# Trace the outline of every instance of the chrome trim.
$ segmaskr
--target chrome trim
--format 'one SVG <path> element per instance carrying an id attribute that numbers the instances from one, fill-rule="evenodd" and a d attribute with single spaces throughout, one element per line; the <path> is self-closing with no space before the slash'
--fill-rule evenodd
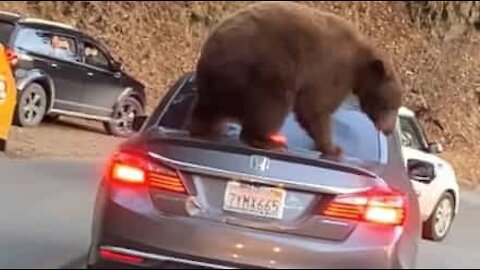
<path id="1" fill-rule="evenodd" d="M 17 13 L 10 12 L 4 11 L 0 11 L 0 15 L 13 16 L 11 17 L 21 18 L 21 15 Z"/>
<path id="2" fill-rule="evenodd" d="M 199 267 L 203 267 L 219 269 L 236 269 L 229 267 L 220 265 L 201 262 L 184 259 L 176 258 L 173 257 L 154 254 L 124 248 L 108 246 L 103 246 L 99 249 L 110 251 L 117 253 L 121 253 L 121 254 L 134 256 L 141 257 L 145 259 L 148 259 L 160 261 L 167 261 L 179 263 L 186 264 Z"/>
<path id="3" fill-rule="evenodd" d="M 262 156 L 256 155 L 254 155 L 250 157 L 250 167 L 253 169 L 262 173 L 264 173 L 270 169 L 270 162 L 271 164 L 270 158 Z"/>
<path id="4" fill-rule="evenodd" d="M 320 223 L 332 225 L 338 226 L 349 227 L 350 225 L 349 223 L 345 222 L 330 220 L 321 220 Z"/>
<path id="5" fill-rule="evenodd" d="M 92 120 L 102 121 L 104 122 L 108 122 L 112 121 L 112 119 L 108 117 L 104 117 L 87 114 L 69 111 L 56 109 L 53 109 L 49 112 L 51 113 L 55 113 L 63 115 L 81 118 Z"/>
<path id="6" fill-rule="evenodd" d="M 78 31 L 79 30 L 75 27 L 71 25 L 54 21 L 36 18 L 28 17 L 30 18 L 25 18 L 19 21 L 22 23 L 35 23 L 44 25 L 49 26 L 53 26 L 65 29 Z"/>
<path id="7" fill-rule="evenodd" d="M 228 171 L 194 164 L 170 159 L 149 151 L 148 155 L 153 158 L 161 161 L 167 163 L 184 168 L 182 170 L 199 173 L 204 173 L 221 177 L 229 176 L 230 177 L 249 182 L 253 180 L 260 183 L 269 185 L 274 184 L 292 188 L 311 192 L 311 191 L 338 195 L 341 194 L 347 194 L 363 192 L 369 190 L 369 187 L 363 188 L 340 188 L 320 185 L 308 184 L 300 184 L 292 181 L 247 174 Z"/>
<path id="8" fill-rule="evenodd" d="M 104 107 L 102 107 L 91 105 L 87 105 L 89 104 L 75 102 L 62 100 L 57 99 L 57 100 L 54 101 L 63 104 L 75 106 L 79 106 L 87 108 L 91 108 L 91 109 L 104 111 L 110 113 L 114 112 L 113 111 L 112 109 L 108 109 Z"/>

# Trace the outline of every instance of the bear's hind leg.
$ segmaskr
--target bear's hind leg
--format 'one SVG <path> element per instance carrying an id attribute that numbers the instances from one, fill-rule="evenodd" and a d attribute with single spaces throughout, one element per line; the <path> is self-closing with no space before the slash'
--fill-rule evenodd
<path id="1" fill-rule="evenodd" d="M 190 133 L 191 137 L 197 137 L 209 139 L 213 139 L 221 135 L 221 130 L 222 118 L 213 107 L 208 104 L 203 104 L 199 101 L 192 110 L 190 122 L 188 123 L 187 128 Z"/>
<path id="2" fill-rule="evenodd" d="M 272 100 L 268 100 L 263 104 L 256 106 L 256 110 L 250 110 L 247 116 L 242 119 L 242 125 L 241 140 L 245 143 L 256 148 L 277 150 L 286 148 L 285 144 L 276 140 L 272 139 L 272 135 L 277 135 L 281 128 L 288 113 L 290 108 L 287 103 L 283 101 L 276 103 Z"/>

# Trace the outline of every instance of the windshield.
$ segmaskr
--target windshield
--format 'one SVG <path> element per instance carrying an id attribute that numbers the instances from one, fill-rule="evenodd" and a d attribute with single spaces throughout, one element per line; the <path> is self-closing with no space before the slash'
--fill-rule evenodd
<path id="1" fill-rule="evenodd" d="M 386 163 L 385 159 L 387 148 L 387 144 L 386 137 L 378 131 L 370 120 L 359 108 L 358 99 L 352 96 L 345 100 L 341 107 L 337 110 L 333 116 L 333 141 L 342 148 L 347 157 L 371 162 Z M 195 99 L 196 93 L 190 82 L 183 86 L 181 90 L 177 92 L 163 114 L 159 122 L 159 126 L 163 128 L 183 130 L 188 119 L 190 109 Z M 293 112 L 287 118 L 282 128 L 281 133 L 286 137 L 288 148 L 291 150 L 313 154 L 317 154 L 314 146 L 314 142 L 307 134 L 297 121 Z M 239 125 L 230 123 L 228 126 L 229 135 L 239 135 L 241 128 Z"/>
<path id="2" fill-rule="evenodd" d="M 354 99 L 348 99 L 337 111 L 333 116 L 333 139 L 334 143 L 341 147 L 347 156 L 367 161 L 382 162 L 382 151 L 386 151 L 386 138 L 375 127 L 366 115 L 358 110 L 355 105 Z M 315 147 L 313 139 L 309 137 L 302 127 L 298 123 L 295 118 L 294 114 L 290 114 L 286 120 L 281 132 L 285 135 L 288 141 L 288 146 L 293 149 L 314 151 Z"/>

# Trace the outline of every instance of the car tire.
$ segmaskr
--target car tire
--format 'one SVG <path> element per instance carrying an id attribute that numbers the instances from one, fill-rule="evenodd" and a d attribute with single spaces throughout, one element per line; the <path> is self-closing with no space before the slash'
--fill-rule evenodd
<path id="1" fill-rule="evenodd" d="M 35 83 L 30 83 L 24 90 L 20 92 L 14 116 L 14 124 L 21 127 L 35 127 L 41 123 L 45 115 L 47 108 L 47 97 L 45 89 L 39 84 Z"/>
<path id="2" fill-rule="evenodd" d="M 4 153 L 6 149 L 6 140 L 0 138 L 0 155 L 3 151 Z"/>
<path id="3" fill-rule="evenodd" d="M 423 228 L 423 238 L 437 242 L 440 242 L 444 240 L 448 234 L 451 228 L 454 219 L 455 207 L 455 201 L 453 197 L 450 193 L 445 193 L 439 200 L 435 208 L 432 213 L 431 217 L 424 223 Z"/>
<path id="4" fill-rule="evenodd" d="M 143 115 L 144 111 L 143 105 L 135 98 L 130 96 L 125 98 L 120 101 L 114 106 L 114 110 L 112 118 L 112 121 L 103 123 L 107 132 L 111 135 L 119 137 L 123 137 L 128 138 L 134 134 L 133 125 L 133 121 L 135 117 L 139 115 Z"/>
<path id="5" fill-rule="evenodd" d="M 49 114 L 51 115 L 46 115 L 43 120 L 43 122 L 50 123 L 56 122 L 60 117 L 60 115 L 56 114 Z"/>

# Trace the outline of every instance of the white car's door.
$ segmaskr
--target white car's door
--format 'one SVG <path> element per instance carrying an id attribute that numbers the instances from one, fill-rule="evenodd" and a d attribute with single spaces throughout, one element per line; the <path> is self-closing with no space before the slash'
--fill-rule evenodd
<path id="1" fill-rule="evenodd" d="M 430 181 L 420 181 L 415 179 L 411 179 L 414 187 L 419 197 L 420 209 L 424 220 L 428 219 L 440 197 L 444 190 L 445 177 L 449 177 L 444 173 L 442 161 L 436 156 L 426 151 L 428 144 L 426 138 L 420 128 L 414 117 L 410 117 L 400 116 L 400 135 L 405 165 L 407 166 L 409 160 L 417 160 L 429 163 L 434 166 L 435 174 L 435 178 Z"/>
<path id="2" fill-rule="evenodd" d="M 419 200 L 420 208 L 424 225 L 423 238 L 438 241 L 443 240 L 447 234 L 452 223 L 453 219 L 459 208 L 459 187 L 453 167 L 446 161 L 436 155 L 436 153 L 442 152 L 440 144 L 429 144 L 421 126 L 416 119 L 413 113 L 408 112 L 400 115 L 400 126 L 398 130 L 401 139 L 403 156 L 405 164 L 408 169 L 414 189 L 416 190 Z"/>
<path id="3" fill-rule="evenodd" d="M 416 192 L 419 197 L 419 202 L 423 221 L 429 218 L 435 206 L 438 201 L 440 195 L 443 193 L 444 189 L 441 184 L 445 182 L 444 178 L 448 176 L 443 173 L 443 166 L 434 155 L 423 152 L 413 148 L 407 147 L 402 147 L 404 158 L 405 164 L 407 167 L 408 160 L 418 160 L 430 163 L 434 166 L 436 174 L 435 178 L 430 182 L 425 182 L 411 179 Z"/>

